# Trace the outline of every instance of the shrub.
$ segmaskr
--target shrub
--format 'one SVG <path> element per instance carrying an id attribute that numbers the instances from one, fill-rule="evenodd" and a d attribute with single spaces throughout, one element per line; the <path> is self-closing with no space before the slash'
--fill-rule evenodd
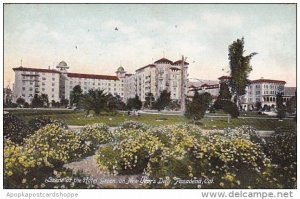
<path id="1" fill-rule="evenodd" d="M 218 132 L 207 133 L 203 134 L 197 126 L 183 124 L 185 125 L 173 125 L 161 127 L 151 128 L 146 131 L 137 129 L 120 129 L 116 131 L 115 145 L 111 144 L 101 147 L 97 152 L 95 157 L 100 169 L 114 175 L 131 174 L 139 174 L 143 173 L 148 178 L 157 182 L 160 179 L 167 180 L 162 183 L 155 183 L 144 186 L 155 188 L 251 188 L 282 188 L 281 182 L 274 176 L 273 168 L 269 160 L 263 152 L 261 146 L 252 141 L 256 136 L 255 129 L 245 126 L 235 129 L 227 129 L 224 133 Z M 187 180 L 203 180 L 204 178 L 213 179 L 213 184 L 173 184 L 177 179 Z"/>
<path id="2" fill-rule="evenodd" d="M 11 141 L 19 144 L 23 142 L 23 139 L 27 137 L 33 133 L 33 130 L 28 127 L 24 122 L 15 116 L 10 114 L 4 114 L 3 117 L 3 133 L 4 139 L 10 139 Z"/>
<path id="3" fill-rule="evenodd" d="M 81 142 L 79 138 L 75 132 L 65 130 L 59 126 L 54 124 L 50 124 L 42 128 L 37 131 L 25 141 L 24 146 L 27 150 L 33 151 L 33 155 L 35 159 L 41 157 L 46 158 L 43 160 L 45 165 L 51 167 L 59 167 L 66 163 L 70 161 L 75 160 L 81 157 L 90 150 L 88 146 Z"/>
<path id="4" fill-rule="evenodd" d="M 152 135 L 148 132 L 143 132 L 138 130 L 130 129 L 123 129 L 117 132 L 125 136 L 123 137 L 119 137 L 118 136 L 119 140 L 114 146 L 110 145 L 100 148 L 97 152 L 96 156 L 96 160 L 100 168 L 108 173 L 115 175 L 120 174 L 137 174 L 143 172 L 147 165 L 150 159 L 158 156 L 162 150 L 163 145 L 159 141 L 156 137 Z"/>
<path id="5" fill-rule="evenodd" d="M 222 103 L 223 110 L 227 113 L 231 115 L 231 117 L 236 118 L 239 116 L 239 111 L 237 105 L 233 102 L 231 101 L 223 100 Z"/>
<path id="6" fill-rule="evenodd" d="M 297 130 L 292 128 L 288 129 L 276 129 L 275 133 L 268 138 L 263 146 L 265 154 L 271 159 L 272 164 L 276 165 L 273 170 L 273 174 L 278 180 L 282 182 L 283 186 L 282 188 L 293 188 L 296 186 L 297 170 Z"/>
<path id="7" fill-rule="evenodd" d="M 79 184 L 59 182 L 54 183 L 47 182 L 47 180 L 55 178 L 59 178 L 61 179 L 65 178 L 72 179 L 78 177 L 84 177 L 81 173 L 77 173 L 73 174 L 71 170 L 60 167 L 53 168 L 48 166 L 45 164 L 46 156 L 37 157 L 33 150 L 28 150 L 21 146 L 17 145 L 9 140 L 5 140 L 4 143 L 4 188 L 12 188 L 16 189 L 25 188 L 74 188 L 93 188 L 93 185 L 87 185 L 84 183 Z"/>
<path id="8" fill-rule="evenodd" d="M 49 117 L 41 116 L 43 117 L 37 117 L 30 120 L 29 121 L 28 123 L 31 128 L 35 131 L 36 131 L 45 126 L 49 124 L 55 124 L 61 127 L 66 129 L 68 128 L 66 124 L 59 120 L 54 120 Z"/>
<path id="9" fill-rule="evenodd" d="M 112 141 L 112 135 L 110 131 L 108 126 L 103 124 L 95 124 L 91 125 L 87 125 L 82 128 L 78 135 L 81 142 L 84 142 L 87 146 L 88 144 L 91 153 L 92 153 L 97 149 L 100 144 L 104 144 Z"/>

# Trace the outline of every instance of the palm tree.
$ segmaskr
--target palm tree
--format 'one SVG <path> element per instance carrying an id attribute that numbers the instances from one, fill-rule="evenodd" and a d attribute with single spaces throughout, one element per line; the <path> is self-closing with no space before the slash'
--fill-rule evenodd
<path id="1" fill-rule="evenodd" d="M 81 100 L 81 104 L 84 108 L 84 109 L 88 111 L 93 110 L 95 113 L 95 115 L 99 115 L 102 110 L 104 110 L 107 104 L 107 94 L 103 91 L 105 90 L 92 90 L 92 89 L 83 95 L 83 96 Z"/>

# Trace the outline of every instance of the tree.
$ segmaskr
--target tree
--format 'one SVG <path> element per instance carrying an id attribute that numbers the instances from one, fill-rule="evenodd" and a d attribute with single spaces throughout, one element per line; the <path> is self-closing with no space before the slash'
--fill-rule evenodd
<path id="1" fill-rule="evenodd" d="M 286 104 L 287 108 L 287 112 L 290 113 L 294 113 L 296 112 L 297 104 L 297 98 L 298 97 L 294 96 L 292 97 L 288 100 Z"/>
<path id="2" fill-rule="evenodd" d="M 234 96 L 235 100 L 236 98 L 237 105 L 239 108 L 239 97 L 245 94 L 246 92 L 245 88 L 248 84 L 249 83 L 247 79 L 250 72 L 251 72 L 252 68 L 250 64 L 250 59 L 258 53 L 250 53 L 249 55 L 245 56 L 243 55 L 245 51 L 244 48 L 244 38 L 240 39 L 238 39 L 232 43 L 229 47 L 229 62 L 231 73 L 231 77 L 229 82 L 230 88 L 231 86 L 231 91 Z"/>
<path id="3" fill-rule="evenodd" d="M 69 100 L 67 99 L 62 98 L 60 101 L 60 106 L 67 107 L 68 103 L 69 105 Z"/>
<path id="4" fill-rule="evenodd" d="M 171 93 L 166 90 L 163 90 L 160 95 L 158 99 L 156 100 L 155 104 L 155 108 L 159 110 L 162 110 L 170 105 L 171 101 L 171 96 L 170 98 Z"/>
<path id="5" fill-rule="evenodd" d="M 262 108 L 262 103 L 259 101 L 257 101 L 255 105 L 257 111 L 261 110 Z"/>
<path id="6" fill-rule="evenodd" d="M 140 110 L 142 107 L 142 103 L 137 94 L 134 98 L 129 98 L 127 101 L 127 105 L 126 105 L 128 110 L 135 109 Z"/>
<path id="7" fill-rule="evenodd" d="M 230 92 L 230 90 L 227 83 L 226 82 L 222 82 L 220 85 L 220 89 L 218 99 L 225 100 L 231 100 L 232 96 Z"/>
<path id="8" fill-rule="evenodd" d="M 225 112 L 231 115 L 231 117 L 236 118 L 239 116 L 239 110 L 237 106 L 234 102 L 227 100 L 223 100 L 222 104 L 222 108 L 224 111 Z"/>
<path id="9" fill-rule="evenodd" d="M 49 107 L 49 103 L 48 96 L 47 94 L 41 94 L 40 99 L 42 103 L 42 107 Z"/>
<path id="10" fill-rule="evenodd" d="M 31 107 L 36 108 L 43 107 L 43 101 L 42 101 L 40 96 L 37 94 L 35 94 L 33 99 L 31 103 Z"/>
<path id="11" fill-rule="evenodd" d="M 95 112 L 95 115 L 99 115 L 101 111 L 105 109 L 107 105 L 107 94 L 103 91 L 105 90 L 94 90 L 90 89 L 89 91 L 80 98 L 80 104 L 88 113 L 91 109 L 92 110 Z"/>
<path id="12" fill-rule="evenodd" d="M 83 96 L 82 92 L 83 92 L 80 85 L 76 85 L 73 89 L 70 94 L 70 103 L 73 107 L 73 105 L 78 105 L 82 96 Z"/>
<path id="13" fill-rule="evenodd" d="M 122 99 L 119 95 L 113 96 L 113 95 L 109 93 L 107 97 L 107 111 L 110 112 L 115 112 L 117 110 L 125 110 L 126 105 L 122 100 Z"/>
<path id="14" fill-rule="evenodd" d="M 16 101 L 17 105 L 19 106 L 23 106 L 25 102 L 25 101 L 26 100 L 21 97 L 19 97 Z"/>
<path id="15" fill-rule="evenodd" d="M 280 119 L 284 118 L 286 115 L 286 108 L 284 104 L 283 105 L 284 100 L 283 99 L 283 95 L 282 93 L 278 93 L 276 96 L 276 103 L 277 113 L 277 117 Z"/>
<path id="16" fill-rule="evenodd" d="M 187 102 L 186 110 L 185 115 L 187 118 L 195 120 L 199 120 L 203 118 L 205 114 L 205 111 L 208 110 L 210 104 L 212 100 L 212 96 L 208 93 L 199 94 L 198 92 L 195 92 L 191 102 Z"/>
<path id="17" fill-rule="evenodd" d="M 151 109 L 155 100 L 155 99 L 152 93 L 151 94 L 150 92 L 146 94 L 145 100 L 144 107 L 149 108 Z"/>
<path id="18" fill-rule="evenodd" d="M 222 109 L 223 105 L 223 103 L 222 105 L 223 100 L 231 100 L 232 96 L 229 89 L 228 84 L 226 82 L 222 82 L 220 85 L 220 89 L 218 98 L 217 99 L 214 103 L 213 107 L 218 110 L 221 109 Z"/>

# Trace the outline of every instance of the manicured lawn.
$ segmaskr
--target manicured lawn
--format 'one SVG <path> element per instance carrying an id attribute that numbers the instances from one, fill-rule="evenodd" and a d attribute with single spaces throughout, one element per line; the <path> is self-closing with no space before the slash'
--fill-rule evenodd
<path id="1" fill-rule="evenodd" d="M 9 112 L 17 116 L 21 119 L 27 122 L 31 119 L 35 117 L 46 116 L 50 117 L 54 119 L 61 120 L 70 125 L 83 125 L 97 123 L 104 123 L 110 126 L 117 126 L 121 123 L 130 120 L 136 121 L 155 126 L 164 125 L 183 123 L 193 123 L 193 121 L 187 119 L 182 116 L 158 115 L 152 115 L 144 114 L 140 116 L 129 116 L 125 113 L 118 113 L 114 115 L 109 113 L 103 113 L 99 116 L 90 117 L 86 117 L 85 112 L 76 112 L 68 110 L 15 110 Z M 231 119 L 229 124 L 226 117 L 220 117 L 210 118 L 206 117 L 197 123 L 200 126 L 205 129 L 217 129 L 232 128 L 243 125 L 248 125 L 256 128 L 260 130 L 273 130 L 278 127 L 285 128 L 296 125 L 296 122 L 292 120 L 287 120 L 279 121 L 276 119 L 268 119 L 269 117 L 265 116 L 261 116 L 257 118 L 245 118 Z M 212 115 L 211 113 L 206 115 Z"/>

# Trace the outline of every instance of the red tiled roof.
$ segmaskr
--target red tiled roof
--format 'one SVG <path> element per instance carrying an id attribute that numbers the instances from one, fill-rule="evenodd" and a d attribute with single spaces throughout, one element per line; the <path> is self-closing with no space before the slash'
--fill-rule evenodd
<path id="1" fill-rule="evenodd" d="M 136 70 L 137 71 L 144 69 L 148 67 L 152 67 L 150 68 L 155 67 L 157 67 L 153 64 L 148 64 L 150 65 L 147 65 Z"/>
<path id="2" fill-rule="evenodd" d="M 52 69 L 47 69 L 33 68 L 29 68 L 20 67 L 16 68 L 13 68 L 14 71 L 25 71 L 36 72 L 51 73 L 60 73 L 59 71 Z"/>
<path id="3" fill-rule="evenodd" d="M 177 60 L 179 61 L 176 61 L 172 64 L 175 65 L 181 65 L 182 64 L 182 60 Z M 184 65 L 189 65 L 189 63 L 188 62 L 184 62 Z"/>
<path id="4" fill-rule="evenodd" d="M 154 62 L 156 64 L 162 63 L 166 63 L 173 64 L 173 62 L 172 61 L 165 58 L 162 58 Z"/>
<path id="5" fill-rule="evenodd" d="M 283 84 L 287 83 L 285 81 L 279 80 L 263 79 L 260 79 L 256 80 L 249 81 L 252 83 L 272 83 Z"/>
<path id="6" fill-rule="evenodd" d="M 72 73 L 67 73 L 68 78 L 69 77 L 82 78 L 99 79 L 112 80 L 119 80 L 117 76 L 101 75 L 88 74 Z"/>
<path id="7" fill-rule="evenodd" d="M 219 80 L 226 79 L 230 79 L 232 77 L 228 76 L 222 76 L 218 78 Z"/>

